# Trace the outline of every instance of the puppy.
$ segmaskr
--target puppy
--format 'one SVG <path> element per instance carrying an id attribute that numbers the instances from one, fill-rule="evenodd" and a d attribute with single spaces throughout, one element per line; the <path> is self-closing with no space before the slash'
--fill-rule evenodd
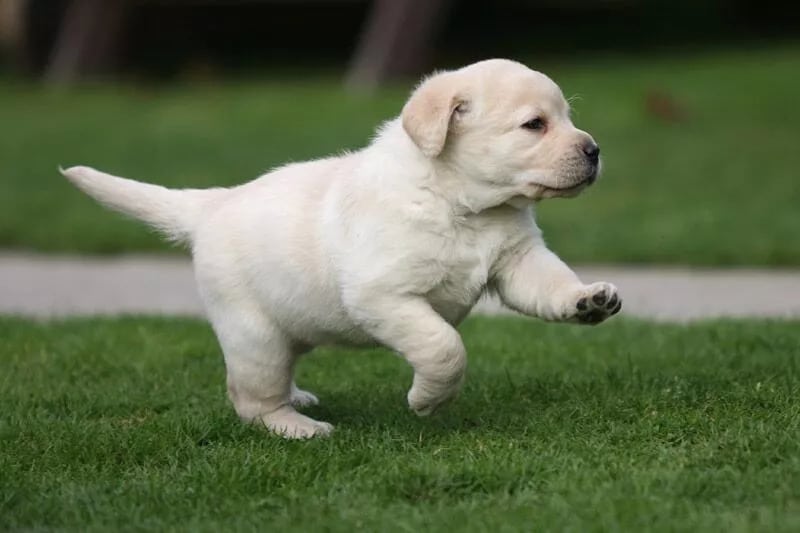
<path id="1" fill-rule="evenodd" d="M 191 246 L 197 287 L 224 354 L 229 396 L 240 418 L 259 422 L 280 435 L 296 439 L 329 434 L 333 426 L 301 414 L 294 408 L 318 403 L 314 395 L 297 387 L 292 376 L 299 356 L 320 344 L 383 345 L 402 355 L 415 370 L 407 400 L 412 411 L 425 416 L 455 396 L 465 375 L 466 351 L 456 327 L 486 291 L 494 292 L 512 309 L 543 320 L 595 324 L 620 311 L 621 301 L 613 284 L 602 282 L 585 285 L 544 243 L 533 216 L 533 204 L 540 199 L 574 196 L 594 182 L 600 170 L 599 148 L 590 135 L 574 127 L 561 89 L 546 76 L 514 61 L 494 59 L 430 76 L 415 89 L 399 117 L 382 125 L 371 145 L 355 153 L 285 166 L 234 188 L 173 190 L 112 176 L 83 166 L 61 171 L 71 182 L 104 205 L 150 224 L 171 239 Z"/>

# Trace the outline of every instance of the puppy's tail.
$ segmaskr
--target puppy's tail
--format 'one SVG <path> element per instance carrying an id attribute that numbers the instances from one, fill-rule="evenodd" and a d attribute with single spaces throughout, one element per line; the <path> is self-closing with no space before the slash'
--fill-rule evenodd
<path id="1" fill-rule="evenodd" d="M 60 172 L 72 183 L 106 207 L 145 222 L 159 231 L 172 241 L 180 243 L 190 243 L 195 229 L 205 207 L 222 193 L 226 189 L 208 189 L 204 190 L 188 189 L 172 189 L 114 176 L 83 166 L 78 166 L 65 169 L 59 168 Z"/>

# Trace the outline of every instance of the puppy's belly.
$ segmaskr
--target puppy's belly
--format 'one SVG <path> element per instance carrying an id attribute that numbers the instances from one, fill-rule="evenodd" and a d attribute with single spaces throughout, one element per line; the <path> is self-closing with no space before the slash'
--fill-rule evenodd
<path id="1" fill-rule="evenodd" d="M 336 345 L 366 347 L 376 346 L 380 344 L 356 322 L 351 317 L 340 301 L 329 294 L 327 299 L 320 294 L 295 294 L 296 299 L 275 301 L 274 294 L 264 296 L 262 302 L 268 312 L 290 336 L 305 343 L 316 346 L 325 345 Z M 431 292 L 427 297 L 431 307 L 451 325 L 456 326 L 467 316 L 483 292 L 479 289 L 469 290 L 448 290 L 441 288 Z M 315 302 L 310 307 L 307 302 Z"/>
<path id="2" fill-rule="evenodd" d="M 280 329 L 294 339 L 313 346 L 338 344 L 336 345 L 370 346 L 375 344 L 375 340 L 354 322 L 338 297 L 338 292 L 328 287 L 316 286 L 298 283 L 284 285 L 280 291 L 274 285 L 257 287 L 257 297 L 261 308 Z"/>
<path id="3" fill-rule="evenodd" d="M 328 310 L 321 308 L 322 313 L 310 312 L 301 312 L 296 314 L 284 311 L 281 317 L 281 325 L 285 332 L 296 339 L 313 346 L 333 345 L 367 347 L 378 345 L 375 339 L 355 323 L 346 314 L 338 312 L 332 313 Z"/>

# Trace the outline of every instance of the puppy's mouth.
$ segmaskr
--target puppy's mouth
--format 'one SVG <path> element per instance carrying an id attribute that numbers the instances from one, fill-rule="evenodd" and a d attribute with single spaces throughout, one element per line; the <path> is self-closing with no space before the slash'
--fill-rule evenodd
<path id="1" fill-rule="evenodd" d="M 539 189 L 536 199 L 564 197 L 573 197 L 589 186 L 596 180 L 597 176 L 596 172 L 593 172 L 592 174 L 573 184 L 562 187 L 555 187 L 537 183 L 535 184 Z"/>
<path id="2" fill-rule="evenodd" d="M 542 184 L 536 184 L 542 189 L 542 197 L 569 197 L 577 195 L 581 191 L 595 182 L 599 174 L 599 165 L 593 165 L 588 170 L 579 180 L 572 184 L 565 186 L 554 186 Z"/>
<path id="3" fill-rule="evenodd" d="M 544 191 L 555 194 L 564 195 L 577 192 L 586 187 L 590 185 L 594 181 L 587 178 L 575 184 L 564 187 L 553 187 L 542 185 L 540 185 Z"/>

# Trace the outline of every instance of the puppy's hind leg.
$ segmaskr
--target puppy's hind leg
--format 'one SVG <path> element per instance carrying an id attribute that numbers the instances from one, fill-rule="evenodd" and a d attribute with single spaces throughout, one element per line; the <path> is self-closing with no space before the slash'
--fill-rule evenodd
<path id="1" fill-rule="evenodd" d="M 290 402 L 294 407 L 299 408 L 318 405 L 319 404 L 319 400 L 316 395 L 309 391 L 301 389 L 297 386 L 296 382 L 292 381 L 290 388 Z M 293 352 L 296 358 L 296 359 L 312 350 L 313 346 L 303 343 L 297 343 L 293 345 Z"/>
<path id="2" fill-rule="evenodd" d="M 237 413 L 243 420 L 261 423 L 274 432 L 287 438 L 307 438 L 329 434 L 333 428 L 330 424 L 313 419 L 297 412 L 293 405 L 301 391 L 293 385 L 293 373 L 296 354 L 289 339 L 266 317 L 256 307 L 247 310 L 238 305 L 236 310 L 209 309 L 209 315 L 225 356 L 228 391 Z M 310 404 L 310 398 L 305 396 L 306 404 Z"/>

